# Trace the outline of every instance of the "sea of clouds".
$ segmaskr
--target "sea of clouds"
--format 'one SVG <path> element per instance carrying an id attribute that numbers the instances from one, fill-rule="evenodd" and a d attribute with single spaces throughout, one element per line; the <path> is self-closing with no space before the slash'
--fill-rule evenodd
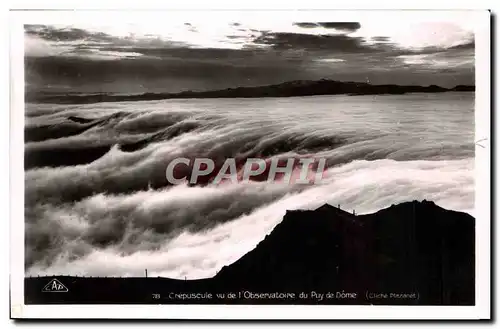
<path id="1" fill-rule="evenodd" d="M 357 213 L 370 213 L 399 202 L 428 199 L 445 208 L 474 213 L 474 189 L 473 98 L 458 93 L 443 99 L 412 96 L 360 97 L 332 96 L 290 99 L 236 100 L 196 100 L 112 103 L 81 105 L 27 104 L 25 135 L 25 215 L 26 275 L 56 274 L 142 276 L 146 267 L 152 276 L 200 278 L 209 277 L 253 248 L 280 221 L 288 209 L 313 209 L 328 202 Z M 327 168 L 323 180 L 313 185 L 287 184 L 265 181 L 254 181 L 214 185 L 169 185 L 165 177 L 165 170 L 169 162 L 178 157 L 204 157 L 222 162 L 229 157 L 242 160 L 252 157 L 263 158 L 310 157 L 327 159 Z"/>

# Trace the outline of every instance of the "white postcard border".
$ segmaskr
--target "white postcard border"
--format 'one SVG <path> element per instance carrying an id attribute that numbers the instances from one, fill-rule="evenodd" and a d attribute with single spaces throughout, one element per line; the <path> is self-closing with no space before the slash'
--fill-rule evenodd
<path id="1" fill-rule="evenodd" d="M 476 97 L 475 110 L 476 138 L 475 179 L 476 251 L 476 306 L 318 306 L 292 305 L 288 306 L 266 305 L 243 306 L 239 305 L 24 305 L 24 115 L 24 53 L 23 24 L 30 23 L 70 24 L 87 21 L 104 22 L 111 25 L 115 21 L 146 19 L 164 19 L 165 13 L 140 11 L 115 11 L 111 12 L 97 11 L 21 11 L 11 12 L 10 19 L 11 68 L 10 73 L 11 92 L 10 127 L 10 203 L 11 207 L 10 220 L 11 272 L 10 276 L 11 296 L 11 318 L 121 318 L 134 319 L 138 318 L 155 319 L 486 319 L 490 318 L 491 214 L 490 165 L 491 143 L 490 120 L 491 111 L 490 78 L 490 12 L 484 11 L 401 11 L 298 11 L 270 12 L 210 11 L 210 19 L 230 19 L 234 21 L 246 19 L 250 16 L 257 16 L 261 19 L 283 19 L 293 21 L 336 21 L 356 21 L 363 17 L 379 15 L 385 19 L 403 15 L 423 15 L 427 18 L 442 19 L 461 17 L 473 20 L 476 27 Z M 198 19 L 208 15 L 206 11 L 178 11 L 174 15 Z"/>

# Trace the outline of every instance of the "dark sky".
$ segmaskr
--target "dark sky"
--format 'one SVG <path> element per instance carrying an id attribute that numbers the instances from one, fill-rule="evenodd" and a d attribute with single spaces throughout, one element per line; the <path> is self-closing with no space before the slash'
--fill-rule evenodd
<path id="1" fill-rule="evenodd" d="M 194 23 L 184 23 L 180 26 L 164 26 L 156 32 L 140 33 L 125 26 L 121 30 L 92 27 L 33 25 L 25 25 L 25 72 L 27 89 L 31 91 L 140 93 L 145 92 L 174 92 L 184 90 L 206 90 L 240 86 L 262 85 L 300 79 L 314 80 L 323 78 L 346 81 L 367 81 L 374 84 L 411 84 L 426 85 L 435 84 L 448 87 L 460 84 L 474 84 L 474 37 L 472 32 L 451 23 L 424 23 L 413 25 L 412 29 L 385 24 L 386 30 L 369 28 L 361 22 L 296 22 L 273 29 L 260 28 L 259 24 L 237 23 L 231 22 L 209 30 Z"/>

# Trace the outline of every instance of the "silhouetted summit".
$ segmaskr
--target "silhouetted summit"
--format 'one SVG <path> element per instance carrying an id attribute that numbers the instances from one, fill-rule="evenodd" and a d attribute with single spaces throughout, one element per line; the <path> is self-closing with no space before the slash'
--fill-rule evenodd
<path id="1" fill-rule="evenodd" d="M 475 219 L 468 214 L 444 209 L 431 202 L 423 200 L 395 205 L 372 214 L 358 215 L 331 205 L 324 205 L 315 210 L 288 211 L 281 222 L 252 250 L 230 265 L 223 267 L 215 277 L 201 280 L 178 280 L 163 278 L 94 278 L 56 277 L 70 290 L 63 294 L 40 293 L 51 277 L 25 279 L 26 303 L 152 303 L 287 304 L 364 304 L 475 305 Z M 151 298 L 151 294 L 170 296 L 175 293 L 193 294 L 204 292 L 213 294 L 211 298 L 191 299 L 166 298 L 159 301 Z M 312 295 L 312 291 L 331 296 L 320 299 Z M 265 299 L 258 293 L 275 294 Z M 236 297 L 228 299 L 228 292 L 234 292 Z"/>
<path id="2" fill-rule="evenodd" d="M 455 91 L 464 91 L 468 92 L 475 91 L 475 86 L 465 85 L 457 85 L 450 90 Z"/>
<path id="3" fill-rule="evenodd" d="M 390 84 L 380 85 L 373 85 L 368 83 L 358 82 L 348 82 L 325 79 L 319 80 L 298 80 L 290 81 L 278 84 L 250 87 L 239 87 L 208 91 L 185 91 L 177 93 L 148 93 L 129 95 L 105 94 L 58 94 L 38 92 L 30 93 L 26 93 L 26 100 L 30 102 L 49 103 L 65 103 L 72 104 L 106 102 L 125 101 L 140 101 L 168 99 L 203 98 L 251 98 L 274 97 L 286 97 L 342 94 L 357 95 L 399 94 L 412 93 L 434 93 L 452 91 L 475 91 L 475 86 L 459 86 L 449 89 L 435 85 L 425 86 L 410 85 L 406 86 Z"/>
<path id="4" fill-rule="evenodd" d="M 419 202 L 415 201 L 384 209 L 372 214 L 356 216 L 328 204 L 312 211 L 288 211 L 283 220 L 257 247 L 232 264 L 223 268 L 215 278 L 241 287 L 256 289 L 272 289 L 280 291 L 297 290 L 375 292 L 418 292 L 423 303 L 435 304 L 474 303 L 474 218 L 467 214 L 446 210 L 428 201 Z"/>

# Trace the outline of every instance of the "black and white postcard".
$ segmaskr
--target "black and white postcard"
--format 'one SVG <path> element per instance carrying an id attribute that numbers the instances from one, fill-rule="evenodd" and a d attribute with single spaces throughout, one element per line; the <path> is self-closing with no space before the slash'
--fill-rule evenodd
<path id="1" fill-rule="evenodd" d="M 11 315 L 15 318 L 293 319 L 474 319 L 490 317 L 490 15 L 486 11 L 260 11 L 36 11 L 12 13 L 11 46 L 11 112 L 12 214 Z"/>

